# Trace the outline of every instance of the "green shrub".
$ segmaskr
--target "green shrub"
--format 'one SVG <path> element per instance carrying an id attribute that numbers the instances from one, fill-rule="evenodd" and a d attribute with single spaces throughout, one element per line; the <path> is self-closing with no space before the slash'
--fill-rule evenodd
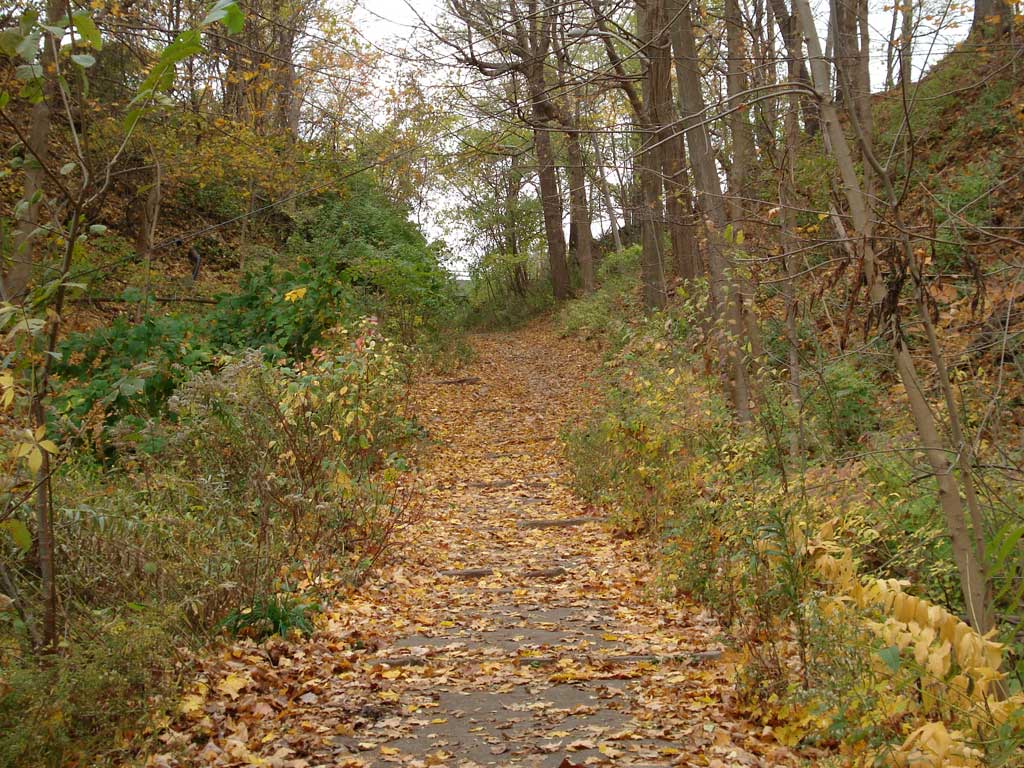
<path id="1" fill-rule="evenodd" d="M 122 317 L 107 327 L 71 336 L 61 345 L 53 412 L 65 435 L 54 462 L 53 495 L 61 646 L 52 656 L 42 656 L 34 647 L 43 596 L 37 567 L 22 539 L 37 539 L 29 506 L 33 481 L 16 449 L 24 440 L 25 385 L 18 381 L 14 418 L 0 420 L 0 449 L 5 470 L 0 489 L 2 592 L 16 597 L 0 606 L 0 766 L 122 764 L 158 706 L 179 648 L 202 643 L 216 627 L 257 637 L 292 631 L 309 634 L 321 592 L 363 578 L 410 516 L 407 493 L 399 479 L 407 468 L 400 449 L 420 431 L 403 413 L 411 350 L 390 340 L 455 345 L 441 330 L 458 308 L 437 248 L 430 247 L 404 214 L 367 181 L 359 181 L 349 196 L 326 196 L 303 216 L 284 252 L 247 277 L 238 296 L 225 297 L 206 315 L 151 315 L 134 324 Z M 113 255 L 96 248 L 90 255 L 100 262 Z M 138 289 L 127 289 L 122 299 L 138 300 Z M 124 248 L 124 241 L 100 242 L 101 247 Z M 81 443 L 95 441 L 101 451 L 87 451 Z M 234 205 L 210 198 L 204 205 Z"/>
<path id="2" fill-rule="evenodd" d="M 439 255 L 399 210 L 366 182 L 352 182 L 356 187 L 348 196 L 327 196 L 312 210 L 281 261 L 293 263 L 286 269 L 269 259 L 245 276 L 237 294 L 222 297 L 214 309 L 203 316 L 178 315 L 148 316 L 136 324 L 120 317 L 107 327 L 70 336 L 60 347 L 58 412 L 68 419 L 72 431 L 86 429 L 97 434 L 126 416 L 132 416 L 137 426 L 143 418 L 160 414 L 170 393 L 195 373 L 207 369 L 216 354 L 262 348 L 267 357 L 303 361 L 334 327 L 356 323 L 361 316 L 375 315 L 390 335 L 410 344 L 440 349 L 453 342 L 452 335 L 441 330 L 458 310 L 453 283 L 439 264 Z M 124 297 L 139 300 L 140 292 L 129 289 Z"/>
<path id="3" fill-rule="evenodd" d="M 258 539 L 281 559 L 304 553 L 331 560 L 337 567 L 354 566 L 351 557 L 377 557 L 386 543 L 379 535 L 402 509 L 383 502 L 396 475 L 406 464 L 395 452 L 401 442 L 416 433 L 415 426 L 403 417 L 399 405 L 403 373 L 392 344 L 381 335 L 375 321 L 367 320 L 353 333 L 342 331 L 331 351 L 319 351 L 309 362 L 294 367 L 266 361 L 259 352 L 249 352 L 217 373 L 200 373 L 178 390 L 171 403 L 180 423 L 170 449 L 184 458 L 203 455 L 206 472 L 226 487 L 235 504 L 251 518 Z M 253 574 L 250 583 L 262 593 L 271 589 L 272 567 Z M 383 470 L 383 483 L 376 473 Z"/>
<path id="4" fill-rule="evenodd" d="M 56 366 L 56 374 L 63 383 L 55 400 L 55 411 L 70 420 L 73 428 L 81 428 L 87 420 L 104 424 L 126 415 L 145 417 L 158 415 L 176 386 L 210 362 L 213 351 L 198 329 L 202 326 L 190 316 L 148 316 L 136 325 L 118 317 L 110 326 L 68 337 L 60 347 L 61 362 Z"/>
<path id="5" fill-rule="evenodd" d="M 503 253 L 491 253 L 471 267 L 464 325 L 486 329 L 515 328 L 551 309 L 555 302 L 552 294 L 549 275 L 545 267 L 536 266 L 527 256 L 514 257 Z"/>
<path id="6" fill-rule="evenodd" d="M 640 314 L 640 302 L 638 290 L 640 246 L 632 246 L 621 251 L 606 254 L 600 261 L 597 272 L 598 286 L 597 291 L 565 304 L 559 316 L 559 323 L 563 333 L 591 336 L 608 336 L 622 330 L 622 317 L 628 314 L 624 309 L 631 308 Z"/>
<path id="7" fill-rule="evenodd" d="M 825 366 L 819 377 L 807 377 L 807 393 L 803 404 L 810 422 L 808 432 L 819 431 L 827 435 L 830 451 L 840 456 L 856 451 L 866 433 L 879 429 L 881 423 L 879 408 L 882 390 L 876 381 L 873 369 L 866 366 L 859 366 L 850 360 L 842 359 Z"/>
<path id="8" fill-rule="evenodd" d="M 634 245 L 603 255 L 597 267 L 597 281 L 602 288 L 622 287 L 625 281 L 632 281 L 639 275 L 641 250 L 640 245 Z"/>
<path id="9" fill-rule="evenodd" d="M 451 337 L 441 331 L 458 309 L 453 281 L 440 265 L 440 255 L 409 222 L 404 211 L 388 201 L 370 185 L 356 179 L 347 195 L 326 195 L 315 209 L 301 218 L 280 259 L 264 261 L 258 270 L 247 273 L 237 295 L 223 297 L 208 323 L 215 346 L 237 350 L 262 347 L 296 360 L 305 358 L 328 330 L 366 315 L 375 315 L 390 335 L 407 344 L 424 344 Z"/>
<path id="10" fill-rule="evenodd" d="M 953 610 L 962 609 L 962 600 L 951 548 L 935 495 L 909 493 L 915 471 L 912 465 L 900 461 L 888 453 L 870 457 L 865 461 L 862 487 L 864 503 L 846 511 L 838 527 L 840 540 L 851 548 L 864 570 L 881 578 L 896 578 L 910 581 L 919 595 Z"/>
<path id="11" fill-rule="evenodd" d="M 179 188 L 177 204 L 186 210 L 198 210 L 217 220 L 225 220 L 232 219 L 246 212 L 247 205 L 242 196 L 242 186 L 220 181 L 201 181 L 197 179 L 186 179 Z"/>

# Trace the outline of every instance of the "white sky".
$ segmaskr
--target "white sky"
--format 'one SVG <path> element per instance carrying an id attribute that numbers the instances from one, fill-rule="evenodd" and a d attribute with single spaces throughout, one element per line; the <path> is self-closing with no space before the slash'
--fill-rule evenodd
<path id="1" fill-rule="evenodd" d="M 422 15 L 427 21 L 434 22 L 441 4 L 438 0 L 395 0 L 359 0 L 359 7 L 355 15 L 357 26 L 366 36 L 379 45 L 386 42 L 391 38 L 403 39 L 408 36 L 417 23 L 416 13 Z M 409 6 L 415 7 L 415 13 Z"/>

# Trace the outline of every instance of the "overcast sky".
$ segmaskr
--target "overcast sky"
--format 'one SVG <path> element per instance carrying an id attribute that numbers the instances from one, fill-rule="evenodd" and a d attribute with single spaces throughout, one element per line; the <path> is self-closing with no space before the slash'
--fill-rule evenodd
<path id="1" fill-rule="evenodd" d="M 416 12 L 432 23 L 437 15 L 442 0 L 412 0 L 408 3 L 403 0 L 359 0 L 359 6 L 355 18 L 359 29 L 374 42 L 379 44 L 394 38 L 402 39 L 408 35 L 417 23 Z M 410 8 L 410 4 L 415 8 L 415 12 Z"/>

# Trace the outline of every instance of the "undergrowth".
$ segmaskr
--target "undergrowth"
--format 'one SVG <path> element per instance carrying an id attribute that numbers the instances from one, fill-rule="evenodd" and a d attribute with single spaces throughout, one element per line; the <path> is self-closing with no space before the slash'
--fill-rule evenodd
<path id="1" fill-rule="evenodd" d="M 785 367 L 762 369 L 756 422 L 747 429 L 738 428 L 716 380 L 706 373 L 700 327 L 690 321 L 701 312 L 682 295 L 665 311 L 645 315 L 634 290 L 639 278 L 620 279 L 617 268 L 636 269 L 633 252 L 606 257 L 601 288 L 594 294 L 564 307 L 560 317 L 564 332 L 604 339 L 605 404 L 566 437 L 578 492 L 604 510 L 619 530 L 651 537 L 660 550 L 661 584 L 668 593 L 695 599 L 716 612 L 742 655 L 737 682 L 743 707 L 784 742 L 884 755 L 898 749 L 912 731 L 938 718 L 968 737 L 969 746 L 1001 765 L 1024 740 L 1024 721 L 1008 713 L 969 716 L 958 685 L 960 667 L 934 633 L 921 638 L 919 625 L 900 624 L 877 606 L 861 608 L 837 589 L 818 565 L 824 555 L 848 550 L 855 577 L 841 589 L 855 589 L 856 574 L 900 581 L 903 589 L 959 616 L 963 608 L 954 563 L 934 494 L 920 489 L 911 430 L 889 403 L 870 348 L 809 369 L 799 407 L 790 400 Z M 997 498 L 986 524 L 995 583 L 1019 584 L 1020 554 L 1010 555 L 1024 510 L 1019 494 L 997 471 L 985 476 L 988 495 Z M 1011 695 L 1021 691 L 1021 640 L 1007 622 L 1001 639 L 1008 643 L 1004 664 Z M 999 601 L 999 610 L 1012 617 L 1017 609 L 1012 587 Z M 814 351 L 814 336 L 804 335 L 808 359 L 828 358 Z M 766 349 L 782 342 L 768 336 Z"/>
<path id="2" fill-rule="evenodd" d="M 69 337 L 61 347 L 49 433 L 61 443 L 53 482 L 62 641 L 56 652 L 41 657 L 37 650 L 40 581 L 34 564 L 31 472 L 16 452 L 18 407 L 0 425 L 3 465 L 0 499 L 0 765 L 113 764 L 150 735 L 140 714 L 157 712 L 170 695 L 189 651 L 224 633 L 263 637 L 315 632 L 318 602 L 361 582 L 412 515 L 401 480 L 409 465 L 403 454 L 421 430 L 406 414 L 405 395 L 412 369 L 435 357 L 460 355 L 464 347 L 448 325 L 461 304 L 436 250 L 371 183 L 353 180 L 347 192 L 322 196 L 301 214 L 285 247 L 255 264 L 235 293 L 223 296 L 206 312 L 162 314 L 136 290 L 125 291 L 125 316 Z M 211 184 L 196 203 L 229 212 Z"/>

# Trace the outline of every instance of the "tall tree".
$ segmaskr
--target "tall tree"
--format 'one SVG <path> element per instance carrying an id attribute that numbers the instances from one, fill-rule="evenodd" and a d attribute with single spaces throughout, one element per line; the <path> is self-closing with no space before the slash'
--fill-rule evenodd
<path id="1" fill-rule="evenodd" d="M 728 383 L 728 390 L 740 422 L 751 422 L 749 381 L 742 349 L 744 328 L 738 287 L 728 273 L 728 257 L 725 233 L 729 223 L 719 174 L 705 118 L 706 110 L 701 87 L 700 73 L 690 3 L 685 0 L 675 0 L 671 30 L 675 68 L 686 138 L 686 144 L 698 194 L 698 203 L 704 219 L 707 241 L 710 299 L 716 315 L 716 337 L 724 376 Z"/>
<path id="2" fill-rule="evenodd" d="M 670 80 L 670 59 L 667 55 L 669 42 L 667 18 L 664 0 L 646 0 L 637 3 L 636 11 L 638 32 L 643 58 L 642 96 L 640 145 L 636 163 L 642 192 L 641 233 L 641 263 L 645 305 L 652 308 L 663 307 L 667 301 L 667 296 L 663 254 L 665 212 L 663 190 L 664 127 L 671 122 L 670 115 L 664 113 L 666 102 L 663 93 Z"/>
<path id="3" fill-rule="evenodd" d="M 558 16 L 558 4 L 547 3 L 541 6 L 538 0 L 529 0 L 522 7 L 514 0 L 503 3 L 480 3 L 450 0 L 450 9 L 464 24 L 466 35 L 464 43 L 456 43 L 458 60 L 491 78 L 518 76 L 524 80 L 528 96 L 530 115 L 529 120 L 533 133 L 553 295 L 559 299 L 568 297 L 570 288 L 563 220 L 563 211 L 551 134 L 557 129 L 557 108 L 554 91 L 549 83 L 553 37 Z M 484 46 L 485 52 L 479 52 L 480 44 Z"/>

